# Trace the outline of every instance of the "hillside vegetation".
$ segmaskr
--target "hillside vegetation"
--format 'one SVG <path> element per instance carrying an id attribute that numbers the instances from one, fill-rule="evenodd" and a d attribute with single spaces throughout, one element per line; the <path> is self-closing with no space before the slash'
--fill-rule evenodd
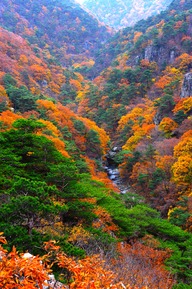
<path id="1" fill-rule="evenodd" d="M 40 288 L 52 270 L 60 288 L 85 288 L 174 289 L 189 289 L 192 285 L 192 160 L 192 5 L 190 0 L 174 0 L 167 11 L 142 21 L 115 34 L 97 21 L 73 1 L 66 4 L 62 1 L 40 1 L 2 0 L 0 6 L 0 58 L 0 230 L 1 234 L 0 259 L 0 287 L 6 289 L 19 288 Z M 109 178 L 105 168 L 111 150 L 116 153 L 111 155 L 110 163 L 119 170 L 121 181 L 129 189 L 124 195 Z M 27 251 L 38 257 L 25 259 L 22 254 Z M 54 285 L 50 288 L 59 288 Z"/>

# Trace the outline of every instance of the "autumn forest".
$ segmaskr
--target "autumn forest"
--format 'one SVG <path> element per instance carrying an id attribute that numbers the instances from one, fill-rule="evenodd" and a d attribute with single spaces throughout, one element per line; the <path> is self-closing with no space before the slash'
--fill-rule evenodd
<path id="1" fill-rule="evenodd" d="M 118 31 L 100 22 L 90 13 L 74 1 L 50 0 L 1 0 L 0 7 L 0 288 L 5 289 L 140 289 L 192 289 L 192 5 L 191 0 L 173 0 L 166 10 Z"/>

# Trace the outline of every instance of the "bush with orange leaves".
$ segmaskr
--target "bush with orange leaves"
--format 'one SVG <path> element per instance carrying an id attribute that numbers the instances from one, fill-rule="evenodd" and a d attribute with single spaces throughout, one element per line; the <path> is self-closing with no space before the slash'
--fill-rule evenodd
<path id="1" fill-rule="evenodd" d="M 37 285 L 41 289 L 45 281 L 49 279 L 48 276 L 48 270 L 45 270 L 44 266 L 41 262 L 41 258 L 37 257 L 29 258 L 22 258 L 23 255 L 18 253 L 14 246 L 10 253 L 6 250 L 0 244 L 0 288 L 5 289 L 11 289 L 15 288 L 20 289 L 37 289 Z M 0 242 L 6 244 L 6 240 L 0 232 Z"/>
<path id="2" fill-rule="evenodd" d="M 55 241 L 50 241 L 45 243 L 45 250 L 47 250 L 47 254 L 42 257 L 34 256 L 30 258 L 24 258 L 24 254 L 19 254 L 14 246 L 10 253 L 0 245 L 0 289 L 29 289 L 58 288 L 57 285 L 49 286 L 46 280 L 49 280 L 49 273 L 51 272 L 51 268 L 54 264 L 63 269 L 63 273 L 65 272 L 71 278 L 65 278 L 68 284 L 59 286 L 62 289 L 66 288 L 73 289 L 111 289 L 130 288 L 125 286 L 121 283 L 115 285 L 114 280 L 115 276 L 113 272 L 105 268 L 104 261 L 97 256 L 87 257 L 78 261 L 73 258 L 69 257 L 60 250 Z M 0 242 L 6 244 L 7 242 L 0 232 Z"/>

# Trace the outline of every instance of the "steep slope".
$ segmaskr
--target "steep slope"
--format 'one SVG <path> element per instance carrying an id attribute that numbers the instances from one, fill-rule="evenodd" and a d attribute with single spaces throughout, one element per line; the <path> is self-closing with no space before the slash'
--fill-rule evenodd
<path id="1" fill-rule="evenodd" d="M 145 19 L 152 15 L 160 13 L 160 11 L 165 10 L 168 5 L 173 1 L 169 0 L 165 0 L 161 1 L 157 0 L 130 0 L 123 1 L 111 0 L 106 1 L 96 0 L 85 0 L 83 3 L 83 7 L 85 7 L 91 11 L 99 20 L 107 25 L 116 29 L 124 28 L 128 26 L 132 26 L 141 19 Z"/>
<path id="2" fill-rule="evenodd" d="M 170 217 L 172 222 L 191 230 L 191 155 L 190 151 L 191 145 L 191 121 L 192 105 L 191 98 L 192 38 L 192 3 L 188 1 L 181 3 L 175 0 L 170 9 L 164 14 L 165 18 L 154 18 L 154 24 L 150 27 L 150 20 L 139 23 L 132 29 L 126 29 L 121 33 L 109 45 L 108 52 L 119 45 L 119 50 L 124 52 L 113 58 L 111 66 L 103 71 L 99 76 L 94 79 L 92 89 L 83 97 L 79 104 L 78 112 L 92 119 L 109 132 L 113 139 L 115 145 L 122 147 L 122 151 L 116 156 L 115 160 L 119 166 L 123 178 L 131 183 L 136 191 L 145 197 L 151 205 L 159 210 L 163 217 Z M 180 201 L 182 209 L 179 211 Z M 173 216 L 178 217 L 176 221 Z"/>
<path id="3" fill-rule="evenodd" d="M 182 1 L 174 0 L 168 7 L 165 11 L 163 11 L 158 15 L 152 16 L 145 20 L 141 20 L 134 25 L 134 27 L 128 27 L 118 32 L 105 43 L 102 48 L 97 54 L 97 60 L 92 70 L 92 74 L 96 77 L 102 70 L 111 65 L 112 61 L 114 61 L 119 54 L 124 53 L 128 54 L 133 53 L 137 53 L 137 47 L 135 47 L 135 44 L 139 46 L 143 42 L 148 33 L 148 40 L 154 41 L 154 46 L 160 45 L 164 50 L 164 46 L 169 45 L 166 40 L 173 36 L 174 32 L 174 25 L 172 25 L 181 19 L 184 23 L 186 20 L 184 14 L 182 18 L 182 13 L 184 13 L 191 10 L 191 1 L 189 0 Z M 166 36 L 161 42 L 161 37 L 158 37 L 157 31 L 156 29 L 161 20 L 163 20 L 161 27 L 169 23 L 170 25 L 164 27 L 164 33 Z M 140 47 L 140 52 L 138 57 L 143 59 L 144 55 L 144 47 Z M 190 20 L 188 20 L 188 24 L 183 23 L 183 30 L 186 25 L 190 25 Z M 181 47 L 181 38 L 178 43 Z M 135 58 L 137 61 L 137 55 L 135 55 Z M 190 41 L 188 46 L 190 49 Z M 169 30 L 170 26 L 173 29 Z M 134 59 L 134 57 L 132 57 L 132 62 Z M 143 55 L 140 55 L 141 51 Z M 156 52 L 156 58 L 158 55 Z M 177 35 L 178 31 L 175 32 Z M 188 41 L 184 43 L 185 45 Z M 167 54 L 166 59 L 167 61 Z M 190 12 L 187 13 L 190 14 Z M 176 17 L 176 19 L 173 18 Z"/>
<path id="4" fill-rule="evenodd" d="M 186 5 L 186 9 L 175 1 L 170 10 L 160 16 L 140 22 L 132 29 L 126 29 L 116 35 L 110 42 L 106 44 L 93 68 L 98 69 L 103 59 L 103 65 L 112 64 L 97 77 L 93 81 L 94 86 L 87 96 L 87 104 L 89 109 L 85 108 L 86 99 L 84 97 L 79 106 L 80 112 L 86 111 L 85 115 L 89 116 L 113 132 L 119 119 L 125 112 L 126 106 L 135 101 L 139 101 L 138 97 L 142 98 L 149 93 L 151 99 L 160 96 L 155 88 L 154 83 L 161 75 L 167 66 L 167 72 L 170 67 L 181 67 L 182 73 L 190 71 L 191 66 L 190 61 L 190 57 L 192 50 L 192 28 L 191 3 Z M 178 76 L 177 88 L 181 90 L 182 79 L 185 76 L 181 74 L 180 77 Z M 97 113 L 91 114 L 91 107 L 97 109 Z M 103 105 L 98 108 L 98 101 Z"/>
<path id="5" fill-rule="evenodd" d="M 55 57 L 55 59 L 65 66 L 71 64 L 78 59 L 82 61 L 94 56 L 95 51 L 110 37 L 110 33 L 105 26 L 100 25 L 97 20 L 84 11 L 80 6 L 73 1 L 57 1 L 53 0 L 49 1 L 44 0 L 40 2 L 37 0 L 32 1 L 12 0 L 2 0 L 0 4 L 0 22 L 1 26 L 13 32 L 18 34 L 29 41 L 34 47 L 37 46 L 43 49 L 45 55 L 50 53 L 49 62 L 51 63 Z"/>

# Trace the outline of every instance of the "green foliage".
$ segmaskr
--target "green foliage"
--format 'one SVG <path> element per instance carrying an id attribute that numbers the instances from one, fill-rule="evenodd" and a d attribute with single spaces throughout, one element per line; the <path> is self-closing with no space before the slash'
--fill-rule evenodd
<path id="1" fill-rule="evenodd" d="M 167 113 L 171 111 L 174 107 L 175 103 L 171 94 L 166 94 L 164 95 L 159 99 L 155 101 L 155 107 L 156 105 L 159 109 L 159 113 L 165 116 L 166 114 Z"/>
<path id="2" fill-rule="evenodd" d="M 191 289 L 191 286 L 192 284 L 186 285 L 188 284 L 180 283 L 178 284 L 173 286 L 172 289 Z"/>
<path id="3" fill-rule="evenodd" d="M 172 224 L 176 225 L 185 229 L 185 226 L 187 222 L 187 220 L 190 216 L 190 213 L 188 211 L 188 198 L 186 197 L 182 197 L 182 199 L 176 203 L 176 207 L 174 209 L 170 214 L 170 216 L 169 220 Z"/>
<path id="4" fill-rule="evenodd" d="M 75 129 L 81 134 L 84 135 L 86 131 L 86 128 L 83 122 L 79 120 L 76 119 L 73 121 Z"/>
<path id="5" fill-rule="evenodd" d="M 15 80 L 11 75 L 7 74 L 6 74 L 3 79 L 6 89 L 7 94 L 14 107 L 15 111 L 25 112 L 30 110 L 34 110 L 36 107 L 36 103 L 37 97 L 36 97 L 33 95 L 31 93 L 25 86 L 16 87 L 16 83 L 17 84 Z"/>
<path id="6" fill-rule="evenodd" d="M 4 75 L 3 80 L 5 87 L 8 88 L 10 86 L 16 86 L 17 85 L 17 81 L 9 74 L 8 73 Z"/>
<path id="7" fill-rule="evenodd" d="M 85 251 L 82 249 L 73 245 L 65 240 L 64 238 L 59 238 L 59 240 L 58 241 L 61 248 L 63 252 L 64 252 L 69 256 L 75 256 L 79 258 L 84 258 L 86 255 Z"/>
<path id="8" fill-rule="evenodd" d="M 40 129 L 44 128 L 45 126 L 44 124 L 38 121 L 36 121 L 32 119 L 20 119 L 16 120 L 13 124 L 13 127 L 23 131 L 25 133 L 35 133 Z"/>
<path id="9" fill-rule="evenodd" d="M 128 193 L 122 195 L 122 199 L 126 207 L 129 209 L 136 206 L 137 205 L 141 203 L 144 203 L 145 201 L 143 197 L 138 195 L 138 194 L 133 193 L 129 192 L 126 192 Z"/>
<path id="10" fill-rule="evenodd" d="M 0 113 L 6 110 L 7 110 L 7 102 L 6 101 L 2 101 L 1 103 L 0 101 Z"/>
<path id="11" fill-rule="evenodd" d="M 191 236 L 188 235 L 188 237 L 185 241 L 177 243 L 172 255 L 166 262 L 166 266 L 167 264 L 169 266 L 169 270 L 176 275 L 178 280 L 185 283 L 187 286 L 192 284 L 192 272 L 191 268 L 192 260 L 192 240 Z"/>
<path id="12" fill-rule="evenodd" d="M 174 118 L 173 118 L 175 122 L 178 122 L 176 123 L 180 124 L 184 121 L 183 120 L 187 118 L 187 114 L 185 114 L 183 110 L 179 110 L 174 116 Z"/>
<path id="13" fill-rule="evenodd" d="M 149 187 L 151 190 L 155 189 L 157 185 L 161 183 L 165 178 L 166 177 L 165 173 L 162 169 L 158 168 L 152 173 L 151 181 L 150 179 L 149 183 Z"/>

